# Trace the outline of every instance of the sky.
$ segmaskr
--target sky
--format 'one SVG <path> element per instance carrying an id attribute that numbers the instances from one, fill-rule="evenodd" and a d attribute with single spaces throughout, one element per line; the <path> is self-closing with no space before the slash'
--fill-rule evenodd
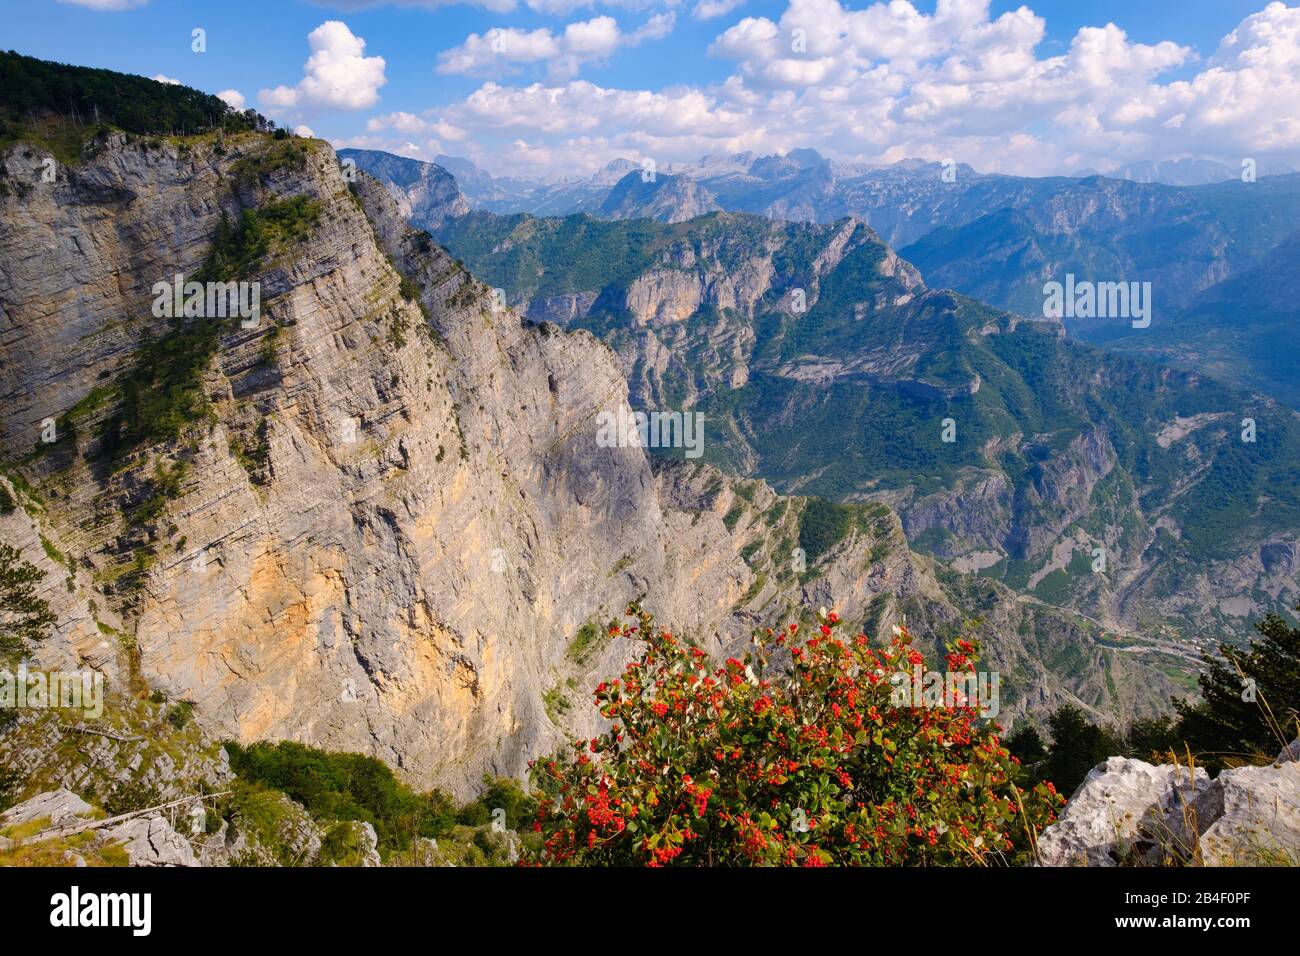
<path id="1" fill-rule="evenodd" d="M 0 48 L 76 64 L 103 67 L 186 83 L 334 144 L 382 149 L 425 160 L 444 153 L 467 157 L 494 174 L 549 180 L 586 176 L 614 158 L 653 159 L 661 167 L 747 150 L 766 154 L 807 146 L 842 161 L 890 162 L 909 157 L 967 163 L 979 170 L 1034 175 L 1110 170 L 1132 161 L 1206 157 L 1238 167 L 1245 158 L 1300 166 L 1300 6 L 1261 0 L 857 0 L 140 0 L 0 0 Z"/>

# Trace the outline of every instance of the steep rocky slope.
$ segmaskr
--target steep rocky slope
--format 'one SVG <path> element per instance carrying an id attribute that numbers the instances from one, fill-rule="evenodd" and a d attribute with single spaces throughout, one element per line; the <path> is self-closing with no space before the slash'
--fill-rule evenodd
<path id="1" fill-rule="evenodd" d="M 378 756 L 424 787 L 436 781 L 462 794 L 487 771 L 518 775 L 528 759 L 592 725 L 582 683 L 613 670 L 629 649 L 602 640 L 603 624 L 638 597 L 681 632 L 717 650 L 808 602 L 832 601 L 879 634 L 905 614 L 939 641 L 975 613 L 993 665 L 1004 667 L 1004 714 L 1071 698 L 1117 720 L 1162 704 L 1169 686 L 1143 656 L 1106 648 L 1088 621 L 1017 599 L 999 585 L 955 577 L 908 551 L 898 521 L 884 508 L 839 524 L 801 570 L 790 558 L 807 504 L 685 464 L 655 470 L 641 447 L 604 447 L 595 438 L 599 412 L 629 413 L 619 360 L 589 333 L 524 322 L 424 235 L 407 227 L 389 190 L 364 176 L 350 188 L 327 144 L 249 134 L 168 139 L 105 133 L 90 139 L 81 160 L 42 183 L 43 150 L 18 144 L 3 155 L 6 190 L 0 191 L 0 393 L 4 486 L 21 506 L 0 518 L 3 536 L 48 573 L 43 592 L 60 613 L 60 632 L 37 649 L 42 664 L 77 663 L 105 669 L 116 691 L 190 700 L 208 731 L 244 740 L 289 738 Z M 153 285 L 175 276 L 260 281 L 261 321 L 155 318 Z"/>
<path id="2" fill-rule="evenodd" d="M 11 462 L 35 445 L 45 416 L 62 418 L 62 440 L 24 464 L 60 550 L 119 606 L 144 679 L 196 702 L 204 713 L 241 739 L 284 735 L 375 753 L 417 776 L 439 775 L 464 785 L 490 766 L 518 773 L 525 759 L 557 739 L 540 700 L 547 670 L 563 657 L 565 641 L 587 618 L 636 596 L 628 583 L 605 586 L 609 567 L 631 551 L 649 587 L 647 596 L 669 616 L 717 619 L 740 588 L 734 555 L 711 546 L 703 530 L 684 552 L 665 526 L 640 449 L 598 448 L 589 429 L 597 408 L 618 407 L 624 386 L 614 367 L 580 337 L 554 335 L 490 310 L 485 290 L 434 247 L 404 250 L 395 244 L 414 242 L 382 187 L 368 188 L 379 236 L 347 189 L 327 146 L 253 138 L 177 145 L 108 138 L 95 158 L 52 183 L 8 196 L 2 237 L 6 334 L 4 443 Z M 226 321 L 198 389 L 209 407 L 173 439 L 110 449 L 125 383 L 141 377 L 140 338 L 148 328 L 170 357 L 190 345 L 184 333 L 148 316 L 153 282 L 202 268 L 221 221 L 299 197 L 316 209 L 308 239 L 272 249 L 258 270 L 264 319 L 254 330 Z M 422 302 L 403 283 L 379 244 L 386 239 L 393 255 L 418 257 Z M 39 156 L 18 149 L 5 158 L 13 181 L 34 180 Z M 145 382 L 168 394 L 175 383 Z"/>

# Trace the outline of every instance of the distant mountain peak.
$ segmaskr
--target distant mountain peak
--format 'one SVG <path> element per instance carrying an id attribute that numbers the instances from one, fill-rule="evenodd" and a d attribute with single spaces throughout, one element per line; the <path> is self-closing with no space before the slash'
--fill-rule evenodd
<path id="1" fill-rule="evenodd" d="M 344 160 L 352 160 L 360 170 L 374 177 L 382 183 L 396 202 L 403 217 L 419 228 L 430 229 L 436 228 L 447 219 L 466 214 L 471 208 L 454 175 L 441 165 L 379 151 L 358 149 L 343 149 L 337 154 Z"/>
<path id="2" fill-rule="evenodd" d="M 816 150 L 812 148 L 795 148 L 786 153 L 786 159 L 793 161 L 802 168 L 808 168 L 824 164 L 828 161 Z"/>
<path id="3" fill-rule="evenodd" d="M 1115 168 L 1105 175 L 1111 178 L 1124 179 L 1141 183 L 1151 183 L 1174 186 L 1197 186 L 1236 180 L 1242 175 L 1241 165 L 1232 165 L 1201 157 L 1185 157 L 1160 161 L 1144 160 L 1132 162 Z M 1264 161 L 1257 164 L 1255 171 L 1257 176 L 1285 175 L 1296 171 L 1287 164 L 1270 161 Z"/>
<path id="4" fill-rule="evenodd" d="M 612 186 L 631 172 L 640 170 L 640 164 L 627 158 L 618 158 L 609 162 L 590 179 L 593 183 Z"/>
<path id="5" fill-rule="evenodd" d="M 617 182 L 600 208 L 601 215 L 616 219 L 630 219 L 645 218 L 667 223 L 682 222 L 721 208 L 712 193 L 688 176 L 659 173 L 649 180 L 638 170 L 626 174 Z"/>

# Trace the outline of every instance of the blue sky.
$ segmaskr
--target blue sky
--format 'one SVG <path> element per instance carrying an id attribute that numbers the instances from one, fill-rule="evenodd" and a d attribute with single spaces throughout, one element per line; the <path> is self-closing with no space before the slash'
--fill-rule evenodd
<path id="1" fill-rule="evenodd" d="M 440 151 L 470 156 L 492 170 L 542 176 L 578 175 L 618 155 L 680 164 L 708 152 L 813 146 L 839 158 L 888 161 L 910 155 L 964 160 L 980 168 L 1042 173 L 1188 155 L 1294 160 L 1300 140 L 1300 61 L 1285 52 L 1300 34 L 1300 11 L 1261 0 L 1026 0 L 917 0 L 901 14 L 883 4 L 829 0 L 715 0 L 722 14 L 701 20 L 701 0 L 479 0 L 486 4 L 367 0 L 0 0 L 1 46 L 42 57 L 174 79 L 213 92 L 237 90 L 247 105 L 341 145 L 368 145 L 428 158 Z M 329 21 L 335 25 L 316 36 L 322 65 L 313 80 L 308 36 Z M 1242 37 L 1230 56 L 1212 61 L 1221 41 L 1236 28 Z M 191 29 L 206 30 L 207 52 L 191 51 Z M 789 37 L 806 26 L 805 48 L 795 51 Z"/>

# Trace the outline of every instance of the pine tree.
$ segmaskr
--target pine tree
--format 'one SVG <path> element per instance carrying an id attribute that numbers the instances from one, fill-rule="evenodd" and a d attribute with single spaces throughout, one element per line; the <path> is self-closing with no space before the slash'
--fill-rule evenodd
<path id="1" fill-rule="evenodd" d="M 1179 713 L 1179 734 L 1203 761 L 1215 767 L 1272 757 L 1300 733 L 1300 628 L 1292 627 L 1281 617 L 1273 613 L 1255 625 L 1262 639 L 1255 639 L 1247 651 L 1225 644 L 1219 646 L 1219 657 L 1204 656 L 1205 669 L 1199 679 L 1202 701 L 1194 705 L 1176 702 Z"/>
<path id="2" fill-rule="evenodd" d="M 1025 722 L 1006 738 L 1004 743 L 1011 755 L 1019 761 L 1027 780 L 1037 782 L 1043 779 L 1043 766 L 1048 751 L 1037 728 L 1031 723 Z"/>
<path id="3" fill-rule="evenodd" d="M 1048 727 L 1052 740 L 1047 759 L 1045 776 L 1064 794 L 1071 794 L 1083 780 L 1091 769 L 1111 756 L 1119 753 L 1120 746 L 1107 731 L 1090 722 L 1078 707 L 1067 704 L 1058 708 L 1048 717 Z"/>
<path id="4" fill-rule="evenodd" d="M 36 595 L 35 585 L 45 577 L 45 572 L 22 559 L 21 552 L 8 544 L 0 543 L 0 658 L 12 657 L 26 652 L 26 642 L 42 640 L 56 621 L 56 617 L 46 602 Z"/>

